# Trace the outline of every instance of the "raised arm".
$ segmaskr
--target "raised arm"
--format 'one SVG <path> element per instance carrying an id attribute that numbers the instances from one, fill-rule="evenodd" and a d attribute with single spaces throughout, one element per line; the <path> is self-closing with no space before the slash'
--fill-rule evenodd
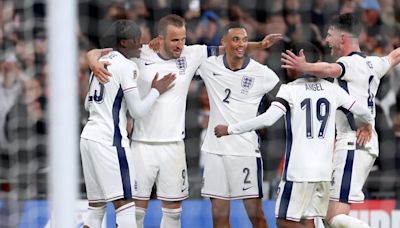
<path id="1" fill-rule="evenodd" d="M 299 51 L 299 55 L 295 55 L 292 51 L 286 49 L 286 53 L 282 53 L 281 60 L 283 63 L 282 68 L 291 69 L 301 72 L 310 74 L 322 78 L 330 77 L 337 78 L 341 76 L 343 70 L 341 65 L 337 63 L 318 62 L 314 63 L 308 63 L 305 58 L 303 50 Z"/>
<path id="2" fill-rule="evenodd" d="M 109 53 L 109 52 L 113 50 L 112 48 L 107 48 L 103 49 L 95 49 L 91 50 L 87 53 L 88 63 L 91 70 L 94 74 L 98 81 L 104 84 L 108 82 L 109 81 L 108 76 L 110 78 L 111 74 L 108 70 L 107 72 L 106 66 L 110 64 L 109 62 L 105 61 L 99 61 L 100 57 L 105 55 Z"/>
<path id="3" fill-rule="evenodd" d="M 392 67 L 400 63 L 400 47 L 397 48 L 389 53 L 387 56 L 385 56 L 388 60 L 391 66 Z"/>
<path id="4" fill-rule="evenodd" d="M 256 42 L 249 42 L 248 44 L 247 51 L 245 52 L 249 53 L 261 49 L 266 49 L 270 47 L 283 38 L 283 35 L 278 33 L 274 34 L 270 34 L 264 37 L 263 40 Z M 225 52 L 225 47 L 223 46 L 219 46 L 219 52 L 220 54 L 224 54 Z"/>
<path id="5" fill-rule="evenodd" d="M 229 126 L 223 125 L 219 125 L 215 127 L 214 132 L 217 137 L 221 137 L 227 135 L 235 134 L 239 134 L 270 126 L 274 124 L 280 118 L 286 113 L 286 109 L 283 105 L 278 102 L 273 102 L 266 112 L 254 118 L 234 124 L 230 124 Z"/>

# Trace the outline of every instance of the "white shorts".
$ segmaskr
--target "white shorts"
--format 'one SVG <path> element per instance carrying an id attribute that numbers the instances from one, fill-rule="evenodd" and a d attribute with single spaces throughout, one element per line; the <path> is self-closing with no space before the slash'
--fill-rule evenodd
<path id="1" fill-rule="evenodd" d="M 333 170 L 330 194 L 330 199 L 336 201 L 347 203 L 363 203 L 365 198 L 362 189 L 364 184 L 375 161 L 376 157 L 367 151 L 365 150 L 336 150 L 334 155 L 333 164 Z"/>
<path id="2" fill-rule="evenodd" d="M 131 187 L 135 180 L 133 158 L 129 152 L 129 148 L 119 147 L 106 145 L 98 142 L 81 138 L 80 145 L 82 163 L 87 195 L 89 202 L 107 202 L 119 199 L 131 199 L 133 194 L 134 189 Z"/>
<path id="3" fill-rule="evenodd" d="M 134 158 L 137 182 L 137 192 L 133 197 L 140 200 L 149 200 L 154 183 L 156 184 L 157 190 L 157 198 L 161 200 L 170 201 L 180 201 L 186 199 L 188 196 L 188 180 L 184 141 L 173 142 L 153 143 L 133 141 L 131 147 L 132 153 Z"/>
<path id="4" fill-rule="evenodd" d="M 327 212 L 329 201 L 329 188 L 330 184 L 328 181 L 322 182 L 297 182 L 287 181 L 281 180 L 278 188 L 277 195 L 277 199 L 275 209 L 275 218 L 289 220 L 298 222 L 303 219 L 311 219 L 320 217 L 324 218 Z"/>
<path id="5" fill-rule="evenodd" d="M 203 178 L 202 196 L 207 197 L 228 200 L 252 198 L 262 198 L 262 186 L 263 172 L 262 159 L 258 157 L 240 156 L 221 155 L 209 153 L 205 153 L 205 164 Z"/>

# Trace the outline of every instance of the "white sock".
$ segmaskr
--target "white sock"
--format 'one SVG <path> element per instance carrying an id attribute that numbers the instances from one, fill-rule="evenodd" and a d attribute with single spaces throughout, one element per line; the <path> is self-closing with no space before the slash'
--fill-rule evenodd
<path id="1" fill-rule="evenodd" d="M 91 228 L 101 228 L 102 222 L 105 212 L 106 207 L 105 205 L 101 207 L 94 207 L 90 206 L 88 207 L 88 211 L 83 224 Z"/>
<path id="2" fill-rule="evenodd" d="M 144 228 L 144 219 L 147 209 L 139 207 L 136 207 L 136 213 L 135 211 L 136 219 L 137 228 Z"/>
<path id="3" fill-rule="evenodd" d="M 181 226 L 181 217 L 182 207 L 175 209 L 162 208 L 162 218 L 160 228 L 180 228 Z"/>
<path id="4" fill-rule="evenodd" d="M 354 228 L 369 228 L 371 227 L 364 222 L 360 220 L 350 216 L 344 214 L 340 214 L 335 216 L 331 219 L 331 221 L 330 226 L 333 228 L 345 228 L 349 227 Z"/>
<path id="5" fill-rule="evenodd" d="M 116 218 L 117 228 L 136 228 L 135 208 L 135 206 L 134 202 L 132 202 L 122 206 L 117 209 L 116 210 Z"/>

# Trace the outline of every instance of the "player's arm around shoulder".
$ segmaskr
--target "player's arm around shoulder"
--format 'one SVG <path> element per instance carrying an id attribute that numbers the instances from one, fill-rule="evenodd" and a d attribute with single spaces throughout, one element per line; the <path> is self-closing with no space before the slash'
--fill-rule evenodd
<path id="1" fill-rule="evenodd" d="M 305 56 L 303 50 L 300 51 L 298 55 L 287 49 L 286 52 L 282 53 L 281 58 L 282 63 L 282 68 L 295 70 L 301 72 L 317 76 L 317 77 L 322 78 L 330 77 L 337 78 L 343 75 L 344 70 L 343 66 L 339 63 L 332 63 L 322 62 L 310 63 L 306 61 Z"/>
<path id="2" fill-rule="evenodd" d="M 100 61 L 99 59 L 113 50 L 112 48 L 106 48 L 104 49 L 96 49 L 90 50 L 87 54 L 87 56 L 89 67 L 94 74 L 97 79 L 104 84 L 108 82 L 111 75 L 111 73 L 106 69 L 109 64 L 110 66 L 110 62 L 106 61 Z"/>

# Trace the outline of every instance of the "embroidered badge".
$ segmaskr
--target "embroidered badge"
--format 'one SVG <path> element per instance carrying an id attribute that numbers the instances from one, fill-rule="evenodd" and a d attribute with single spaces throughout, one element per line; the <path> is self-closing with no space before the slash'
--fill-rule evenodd
<path id="1" fill-rule="evenodd" d="M 176 60 L 176 65 L 179 71 L 179 74 L 185 74 L 185 73 L 187 66 L 186 58 L 185 57 L 181 57 L 177 59 Z"/>
<path id="2" fill-rule="evenodd" d="M 243 76 L 242 79 L 241 84 L 242 88 L 241 93 L 244 94 L 248 94 L 249 91 L 253 86 L 255 78 L 247 76 Z"/>

